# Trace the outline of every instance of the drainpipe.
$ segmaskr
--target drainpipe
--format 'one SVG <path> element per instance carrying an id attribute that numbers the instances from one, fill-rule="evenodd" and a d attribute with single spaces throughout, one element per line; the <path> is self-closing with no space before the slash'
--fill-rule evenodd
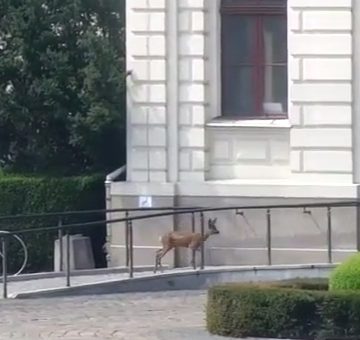
<path id="1" fill-rule="evenodd" d="M 114 181 L 123 174 L 125 173 L 126 169 L 126 165 L 125 165 L 120 168 L 114 171 L 106 176 L 105 184 L 106 204 L 106 210 L 111 210 L 112 208 L 111 186 Z M 103 248 L 103 249 L 106 253 L 106 255 L 107 267 L 111 266 L 111 261 L 110 248 L 112 240 L 112 225 L 107 223 L 106 228 L 106 242 Z M 106 218 L 107 220 L 111 220 L 111 213 L 106 213 Z"/>

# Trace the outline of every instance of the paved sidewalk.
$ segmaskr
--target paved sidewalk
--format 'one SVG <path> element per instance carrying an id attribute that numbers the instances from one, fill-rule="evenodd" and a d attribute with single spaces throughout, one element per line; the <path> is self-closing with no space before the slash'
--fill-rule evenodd
<path id="1" fill-rule="evenodd" d="M 15 293 L 19 293 L 37 290 L 43 290 L 57 288 L 62 288 L 66 287 L 66 277 L 57 277 L 55 278 L 49 278 L 33 279 L 24 281 L 12 282 L 8 282 L 8 294 L 10 295 Z M 125 273 L 118 273 L 114 274 L 91 275 L 75 276 L 71 276 L 71 285 L 74 286 L 85 284 L 101 282 L 113 280 L 119 280 L 126 279 L 130 276 Z M 149 271 L 144 273 L 136 273 L 136 277 L 148 276 L 150 275 Z M 0 286 L 0 291 L 3 285 L 1 281 Z"/>
<path id="2" fill-rule="evenodd" d="M 24 300 L 0 300 L 0 340 L 63 339 L 67 340 L 94 339 L 101 340 L 110 339 L 149 340 L 178 340 L 182 339 L 197 340 L 218 340 L 223 338 L 209 335 L 205 330 L 205 314 L 206 292 L 202 291 L 176 291 L 178 292 L 144 293 L 97 296 L 86 296 L 67 298 Z"/>

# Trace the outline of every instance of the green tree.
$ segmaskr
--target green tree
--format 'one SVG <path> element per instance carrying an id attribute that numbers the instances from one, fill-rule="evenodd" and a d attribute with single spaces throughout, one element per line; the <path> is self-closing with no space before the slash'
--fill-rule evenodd
<path id="1" fill-rule="evenodd" d="M 124 0 L 0 0 L 0 167 L 10 171 L 57 174 L 62 175 L 93 171 L 108 171 L 122 164 L 125 158 L 125 94 L 124 21 Z"/>

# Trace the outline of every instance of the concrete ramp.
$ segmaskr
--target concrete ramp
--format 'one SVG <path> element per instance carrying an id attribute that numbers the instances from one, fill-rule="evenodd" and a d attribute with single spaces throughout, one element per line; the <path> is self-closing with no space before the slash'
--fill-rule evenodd
<path id="1" fill-rule="evenodd" d="M 110 272 L 105 270 L 98 272 L 90 271 L 72 276 L 71 281 L 71 287 L 65 287 L 65 278 L 44 273 L 41 277 L 33 275 L 32 277 L 22 278 L 8 283 L 9 298 L 25 299 L 34 298 L 47 298 L 65 296 L 91 295 L 136 292 L 149 292 L 175 290 L 190 290 L 205 289 L 215 284 L 231 282 L 247 282 L 270 281 L 295 278 L 308 278 L 327 277 L 335 265 L 323 264 L 307 264 L 305 265 L 284 265 L 262 266 L 231 266 L 207 267 L 203 270 L 194 270 L 190 268 L 167 269 L 162 273 L 155 274 L 148 268 L 137 268 L 133 278 L 129 279 L 125 269 Z"/>

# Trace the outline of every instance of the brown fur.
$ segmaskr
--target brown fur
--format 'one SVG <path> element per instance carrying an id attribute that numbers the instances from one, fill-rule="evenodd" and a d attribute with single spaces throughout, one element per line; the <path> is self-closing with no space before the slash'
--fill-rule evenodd
<path id="1" fill-rule="evenodd" d="M 199 250 L 202 244 L 212 235 L 220 234 L 215 225 L 217 219 L 215 218 L 214 220 L 210 219 L 208 221 L 208 230 L 203 236 L 199 233 L 185 232 L 178 232 L 176 231 L 167 233 L 160 238 L 162 248 L 157 251 L 155 257 L 155 265 L 154 272 L 156 273 L 158 266 L 162 269 L 161 263 L 161 259 L 171 250 L 175 248 L 188 248 L 192 250 L 193 258 L 191 262 L 192 266 L 196 269 L 195 258 L 195 252 Z"/>

